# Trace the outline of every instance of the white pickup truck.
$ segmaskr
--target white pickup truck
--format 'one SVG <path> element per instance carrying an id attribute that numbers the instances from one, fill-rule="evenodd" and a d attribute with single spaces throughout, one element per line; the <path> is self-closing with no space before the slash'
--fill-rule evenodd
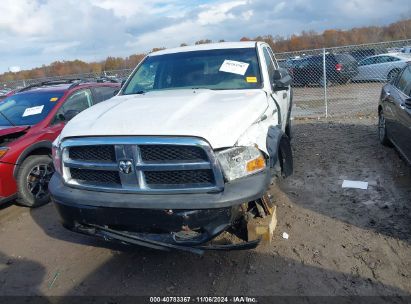
<path id="1" fill-rule="evenodd" d="M 293 168 L 290 135 L 291 131 L 290 116 L 292 104 L 291 78 L 286 70 L 279 68 L 272 51 L 264 42 L 240 42 L 201 45 L 164 50 L 149 54 L 135 69 L 116 96 L 81 113 L 69 122 L 53 145 L 54 164 L 56 171 L 48 187 L 65 227 L 71 230 L 108 239 L 165 250 L 180 249 L 199 253 L 208 249 L 224 250 L 254 248 L 261 238 L 247 230 L 251 221 L 272 215 L 274 207 L 267 193 L 272 177 L 291 175 Z M 224 231 L 232 232 L 244 240 L 233 244 L 217 245 L 209 242 Z"/>

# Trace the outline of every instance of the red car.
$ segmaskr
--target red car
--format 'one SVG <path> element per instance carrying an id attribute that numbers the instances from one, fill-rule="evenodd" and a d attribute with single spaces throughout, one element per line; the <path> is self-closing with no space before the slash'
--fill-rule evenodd
<path id="1" fill-rule="evenodd" d="M 10 96 L 19 91 L 19 89 L 14 89 L 16 90 L 11 90 L 6 92 L 2 91 L 4 92 L 0 92 L 0 102 Z"/>
<path id="2" fill-rule="evenodd" d="M 54 171 L 51 156 L 52 143 L 60 133 L 66 122 L 82 111 L 95 104 L 112 97 L 120 87 L 120 83 L 102 82 L 87 82 L 79 80 L 66 80 L 62 81 L 46 82 L 21 89 L 16 93 L 8 97 L 0 102 L 0 203 L 16 199 L 19 204 L 30 207 L 35 207 L 45 204 L 49 201 L 48 183 Z"/>

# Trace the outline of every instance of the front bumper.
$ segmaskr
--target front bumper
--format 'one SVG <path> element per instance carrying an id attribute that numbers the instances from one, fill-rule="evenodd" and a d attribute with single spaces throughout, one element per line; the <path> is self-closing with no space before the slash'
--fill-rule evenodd
<path id="1" fill-rule="evenodd" d="M 132 239 L 141 245 L 140 240 L 148 244 L 154 242 L 167 249 L 171 245 L 187 247 L 198 246 L 209 241 L 232 226 L 241 216 L 241 204 L 261 198 L 268 189 L 270 181 L 269 170 L 226 184 L 224 190 L 220 193 L 188 194 L 150 194 L 110 193 L 76 189 L 66 186 L 58 174 L 54 175 L 49 185 L 50 192 L 65 227 L 76 232 L 122 241 L 128 243 L 133 243 Z M 259 242 L 249 242 L 251 243 L 231 249 L 248 249 L 256 246 Z M 127 235 L 118 235 L 125 232 Z"/>
<path id="2" fill-rule="evenodd" d="M 0 203 L 3 203 L 7 201 L 11 200 L 16 197 L 17 187 L 15 179 L 13 175 L 14 166 L 16 166 L 14 164 L 4 163 L 0 162 Z"/>
<path id="3" fill-rule="evenodd" d="M 150 194 L 128 193 L 103 192 L 72 188 L 64 184 L 60 175 L 56 173 L 52 178 L 49 185 L 50 192 L 55 202 L 61 204 L 72 206 L 83 205 L 95 207 L 142 209 L 211 209 L 229 207 L 251 201 L 262 197 L 269 187 L 271 177 L 268 169 L 264 171 L 226 184 L 223 191 L 216 193 L 198 193 L 176 194 Z"/>

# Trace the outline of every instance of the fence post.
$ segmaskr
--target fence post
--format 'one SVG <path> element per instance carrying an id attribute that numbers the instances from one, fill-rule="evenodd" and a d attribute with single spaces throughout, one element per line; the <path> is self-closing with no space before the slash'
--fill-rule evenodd
<path id="1" fill-rule="evenodd" d="M 327 81 L 326 64 L 326 50 L 327 49 L 323 48 L 323 80 L 324 94 L 325 112 L 325 117 L 328 118 L 328 107 L 327 90 Z"/>

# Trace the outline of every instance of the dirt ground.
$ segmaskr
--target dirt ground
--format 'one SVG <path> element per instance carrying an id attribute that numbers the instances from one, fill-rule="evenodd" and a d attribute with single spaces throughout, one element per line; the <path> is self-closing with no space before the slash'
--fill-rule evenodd
<path id="1" fill-rule="evenodd" d="M 0 209 L 0 295 L 176 295 L 180 296 L 193 295 L 386 295 L 407 296 L 411 295 L 411 171 L 394 150 L 379 145 L 376 135 L 376 121 L 366 119 L 351 122 L 295 121 L 293 143 L 295 167 L 294 175 L 272 187 L 271 192 L 277 204 L 278 224 L 271 246 L 240 252 L 211 252 L 201 256 L 178 252 L 167 253 L 141 248 L 128 248 L 112 245 L 64 230 L 60 225 L 54 208 L 51 204 L 32 210 L 12 205 Z M 369 181 L 368 190 L 341 189 L 343 179 Z M 289 233 L 289 239 L 282 238 L 283 231 Z M 401 304 L 408 299 L 396 298 Z"/>

